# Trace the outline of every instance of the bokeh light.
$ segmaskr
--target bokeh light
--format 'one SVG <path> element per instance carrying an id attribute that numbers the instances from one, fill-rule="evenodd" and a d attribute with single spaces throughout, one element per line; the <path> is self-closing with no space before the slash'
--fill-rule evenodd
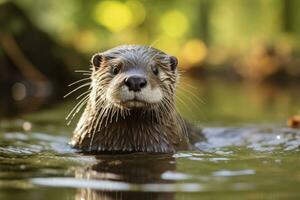
<path id="1" fill-rule="evenodd" d="M 133 17 L 132 20 L 132 24 L 135 26 L 137 26 L 144 22 L 146 15 L 145 7 L 143 5 L 140 1 L 136 0 L 130 0 L 126 2 L 126 4 L 129 8 L 131 11 Z"/>
<path id="2" fill-rule="evenodd" d="M 168 36 L 175 38 L 179 38 L 183 36 L 188 31 L 189 27 L 189 23 L 187 18 L 181 11 L 177 10 L 171 10 L 164 14 L 160 20 L 160 25 L 163 32 L 165 34 Z"/>
<path id="3" fill-rule="evenodd" d="M 102 1 L 97 4 L 94 11 L 94 18 L 97 22 L 105 27 L 112 32 L 118 32 L 126 28 L 133 23 L 133 16 L 129 6 L 124 3 L 123 3 L 116 1 Z"/>
<path id="4" fill-rule="evenodd" d="M 200 63 L 206 58 L 207 54 L 207 48 L 203 41 L 202 41 L 198 39 L 191 39 L 193 40 L 188 40 L 184 45 L 181 51 L 181 55 L 186 63 L 186 65 L 195 65 Z"/>

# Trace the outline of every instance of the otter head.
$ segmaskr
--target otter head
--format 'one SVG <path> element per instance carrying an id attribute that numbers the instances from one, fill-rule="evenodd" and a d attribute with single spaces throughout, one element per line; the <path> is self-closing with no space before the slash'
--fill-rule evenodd
<path id="1" fill-rule="evenodd" d="M 125 109 L 151 108 L 156 107 L 164 103 L 173 104 L 173 101 L 176 83 L 178 77 L 177 68 L 177 59 L 159 50 L 149 47 L 133 45 L 127 45 L 114 48 L 104 52 L 95 54 L 91 59 L 91 63 L 93 67 L 92 78 L 92 94 L 96 103 L 98 98 L 118 108 Z M 95 106 L 105 106 L 102 103 Z"/>
<path id="2" fill-rule="evenodd" d="M 95 151 L 99 152 L 112 151 L 116 152 L 120 151 L 125 152 L 173 152 L 177 149 L 185 149 L 188 145 L 188 140 L 186 136 L 186 130 L 184 122 L 175 110 L 174 100 L 176 84 L 178 77 L 176 58 L 154 48 L 134 45 L 126 45 L 117 47 L 104 52 L 95 54 L 91 60 L 92 67 L 91 84 L 89 95 L 80 102 L 79 107 L 82 107 L 86 101 L 87 105 L 76 127 L 71 143 L 76 148 L 89 152 Z"/>

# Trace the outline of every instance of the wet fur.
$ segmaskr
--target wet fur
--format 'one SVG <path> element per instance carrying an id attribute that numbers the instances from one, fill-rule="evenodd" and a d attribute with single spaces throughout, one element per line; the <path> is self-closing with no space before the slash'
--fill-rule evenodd
<path id="1" fill-rule="evenodd" d="M 93 66 L 91 89 L 87 101 L 87 105 L 78 123 L 71 141 L 72 146 L 84 152 L 144 152 L 171 153 L 180 150 L 186 150 L 189 146 L 186 124 L 176 111 L 174 102 L 176 86 L 178 79 L 178 74 L 171 61 L 170 56 L 156 49 L 149 47 L 128 45 L 126 46 L 120 46 L 102 53 L 99 63 L 92 60 Z M 135 66 L 136 70 L 143 69 L 149 82 L 148 88 L 139 93 L 138 99 L 143 100 L 143 103 L 130 102 L 126 105 L 118 100 L 130 99 L 133 94 L 126 90 L 122 84 L 127 73 L 122 73 L 115 77 L 110 74 L 110 66 L 114 63 L 122 62 L 126 66 Z M 152 64 L 158 65 L 160 72 L 159 76 L 154 76 L 149 69 Z"/>

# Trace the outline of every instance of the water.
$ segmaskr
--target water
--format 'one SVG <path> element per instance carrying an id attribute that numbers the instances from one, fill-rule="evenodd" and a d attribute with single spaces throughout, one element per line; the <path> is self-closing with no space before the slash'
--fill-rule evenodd
<path id="1" fill-rule="evenodd" d="M 254 118 L 251 110 L 247 116 L 244 111 L 239 108 L 234 111 L 227 108 L 230 104 L 226 102 L 219 106 L 220 111 L 228 109 L 227 114 L 231 120 L 225 117 L 209 114 L 204 110 L 197 112 L 194 117 L 187 109 L 186 105 L 178 105 L 182 113 L 192 121 L 202 121 L 203 132 L 208 140 L 200 141 L 196 144 L 198 151 L 187 151 L 174 154 L 147 154 L 139 153 L 119 155 L 83 155 L 70 148 L 68 143 L 74 124 L 70 127 L 66 126 L 63 119 L 66 114 L 69 103 L 61 105 L 33 114 L 27 115 L 15 120 L 0 120 L 0 199 L 136 199 L 270 199 L 300 199 L 300 161 L 299 157 L 300 135 L 300 130 L 287 128 L 284 123 L 285 117 L 282 113 L 288 116 L 291 109 L 298 106 L 294 104 L 280 107 L 283 102 L 290 102 L 293 98 L 294 92 L 292 95 L 279 98 L 276 103 L 269 105 L 268 109 L 261 105 L 261 101 L 256 105 L 250 100 L 252 107 L 258 106 L 263 110 Z M 195 111 L 198 106 L 215 112 L 214 103 L 206 100 L 204 105 L 197 99 L 191 103 L 184 101 Z M 247 98 L 238 92 L 227 89 L 229 95 L 234 93 L 239 97 L 232 104 L 238 105 L 244 103 L 244 107 Z M 223 93 L 214 98 L 226 100 Z M 210 93 L 216 96 L 216 90 Z M 211 98 L 210 94 L 203 97 Z M 273 97 L 278 99 L 278 94 Z M 267 119 L 263 123 L 261 119 Z"/>

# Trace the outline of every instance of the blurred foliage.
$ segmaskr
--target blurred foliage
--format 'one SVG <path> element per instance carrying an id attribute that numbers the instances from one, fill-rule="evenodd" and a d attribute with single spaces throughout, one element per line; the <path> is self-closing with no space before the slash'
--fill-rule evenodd
<path id="1" fill-rule="evenodd" d="M 0 89 L 1 93 L 0 98 L 0 114 L 4 113 L 4 115 L 13 116 L 17 114 L 20 110 L 25 111 L 31 111 L 48 104 L 62 99 L 63 94 L 65 94 L 68 83 L 73 80 L 73 76 L 66 66 L 81 62 L 82 56 L 71 48 L 67 48 L 54 41 L 49 35 L 42 31 L 32 23 L 21 9 L 13 3 L 8 2 L 0 4 L 0 25 L 1 29 L 0 34 Z"/>
<path id="2" fill-rule="evenodd" d="M 294 0 L 231 0 L 227 1 L 211 0 L 174 0 L 164 1 L 154 0 L 150 1 L 142 0 L 94 0 L 90 1 L 78 0 L 50 1 L 37 0 L 13 0 L 22 7 L 35 23 L 42 29 L 51 34 L 56 41 L 66 46 L 74 48 L 88 57 L 95 52 L 102 51 L 121 44 L 140 44 L 151 45 L 179 57 L 181 66 L 187 69 L 201 66 L 209 69 L 219 66 L 226 68 L 228 63 L 232 66 L 237 62 L 238 68 L 231 69 L 241 77 L 259 80 L 277 73 L 278 65 L 272 61 L 267 64 L 248 62 L 247 56 L 251 59 L 261 59 L 252 55 L 253 50 L 274 47 L 278 53 L 293 57 L 298 54 L 300 31 L 300 14 L 296 8 L 300 7 L 300 1 Z M 293 67 L 291 71 L 295 71 L 295 66 L 299 64 L 299 60 L 291 60 L 291 63 L 283 63 Z M 246 57 L 246 59 L 237 59 L 237 57 Z M 296 70 L 300 76 L 298 66 Z M 266 44 L 262 47 L 261 43 Z M 251 66 L 249 71 L 248 66 Z"/>
<path id="3" fill-rule="evenodd" d="M 154 0 L 150 1 L 126 0 L 117 1 L 113 0 L 99 1 L 69 0 L 59 1 L 27 0 L 15 0 L 31 17 L 33 21 L 59 41 L 67 45 L 73 46 L 81 52 L 89 54 L 93 52 L 109 48 L 116 45 L 126 43 L 139 43 L 151 45 L 180 56 L 182 47 L 191 40 L 199 40 L 210 46 L 219 46 L 234 49 L 246 48 L 256 40 L 265 40 L 269 42 L 283 40 L 297 46 L 299 45 L 300 21 L 300 14 L 296 8 L 300 7 L 300 2 L 296 0 L 232 0 L 228 1 L 208 0 L 176 0 L 164 1 Z M 195 44 L 195 49 L 200 48 Z"/>
<path id="4" fill-rule="evenodd" d="M 225 1 L 215 0 L 170 0 L 166 1 L 154 0 L 149 1 L 143 0 L 65 0 L 61 1 L 31 0 L 0 0 L 0 6 L 10 1 L 20 7 L 25 19 L 29 18 L 32 27 L 42 30 L 56 48 L 41 48 L 45 51 L 38 50 L 41 45 L 34 43 L 35 48 L 31 48 L 33 40 L 37 38 L 22 21 L 21 17 L 10 15 L 1 19 L 1 23 L 9 26 L 2 26 L 0 33 L 7 29 L 12 35 L 21 37 L 17 41 L 24 53 L 37 69 L 49 78 L 49 74 L 64 75 L 57 72 L 58 67 L 54 64 L 47 63 L 55 68 L 42 64 L 48 62 L 47 55 L 53 55 L 56 60 L 61 60 L 64 66 L 72 69 L 87 68 L 89 58 L 93 53 L 105 50 L 120 44 L 141 44 L 153 46 L 174 55 L 179 58 L 180 67 L 197 79 L 203 79 L 211 75 L 216 75 L 225 80 L 231 79 L 240 80 L 256 84 L 268 80 L 274 81 L 278 84 L 290 82 L 300 82 L 300 14 L 297 9 L 300 5 L 300 1 L 296 0 L 229 0 Z M 41 53 L 31 53 L 36 50 Z M 67 79 L 62 77 L 63 82 Z"/>

